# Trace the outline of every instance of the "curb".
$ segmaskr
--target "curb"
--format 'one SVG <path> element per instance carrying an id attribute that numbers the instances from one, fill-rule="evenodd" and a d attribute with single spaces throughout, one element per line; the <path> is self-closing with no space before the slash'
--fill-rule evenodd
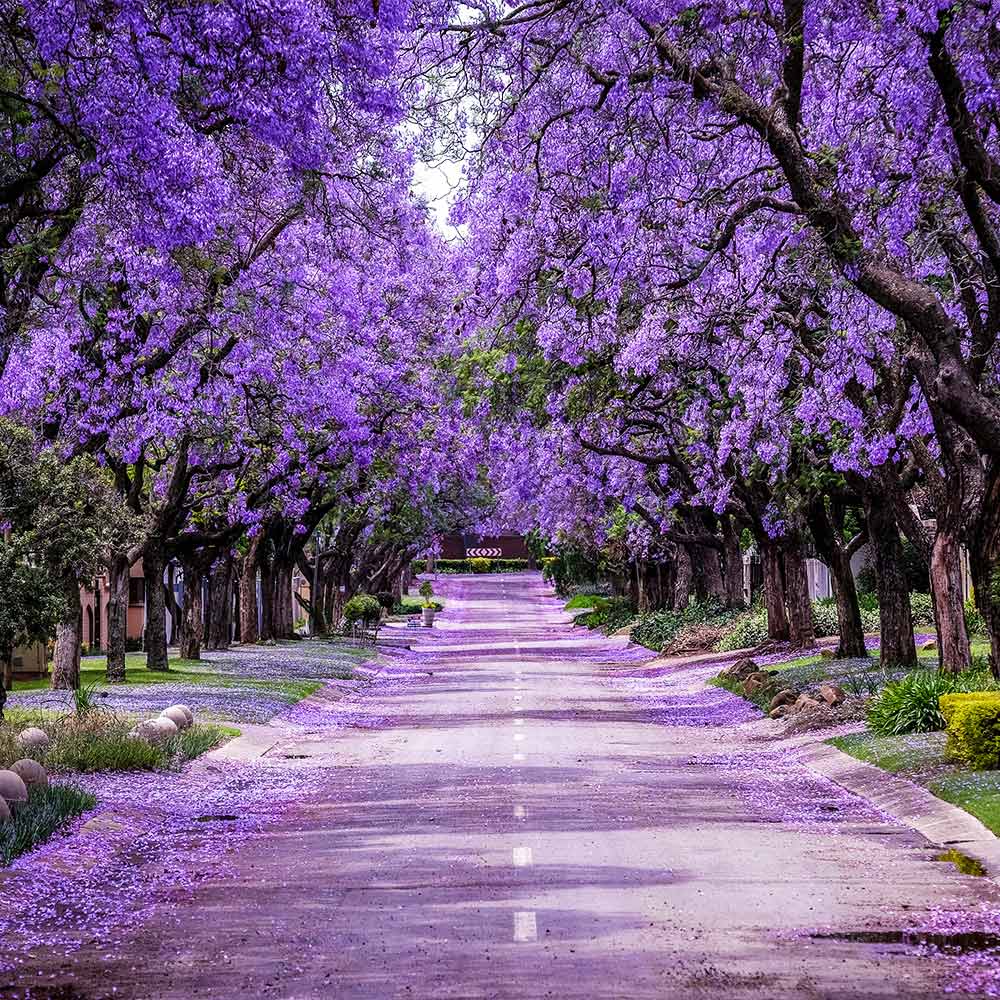
<path id="1" fill-rule="evenodd" d="M 916 831 L 933 844 L 946 848 L 953 847 L 984 865 L 992 880 L 1000 880 L 1000 840 L 980 821 L 962 809 L 937 797 L 927 789 L 905 778 L 883 771 L 871 764 L 859 760 L 830 745 L 819 743 L 804 748 L 797 756 L 799 760 L 813 772 L 826 778 L 864 799 L 893 819 Z"/>

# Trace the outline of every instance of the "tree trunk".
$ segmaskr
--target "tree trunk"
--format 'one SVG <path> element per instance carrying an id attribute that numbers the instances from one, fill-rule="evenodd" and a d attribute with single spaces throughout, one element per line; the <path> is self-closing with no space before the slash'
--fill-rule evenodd
<path id="1" fill-rule="evenodd" d="M 265 559 L 260 564 L 260 623 L 259 638 L 266 641 L 275 638 L 274 625 L 274 611 L 272 573 L 271 567 Z"/>
<path id="2" fill-rule="evenodd" d="M 840 546 L 835 546 L 829 553 L 831 577 L 837 609 L 839 630 L 839 643 L 836 656 L 846 658 L 858 658 L 867 657 L 864 629 L 850 557 Z"/>
<path id="3" fill-rule="evenodd" d="M 773 641 L 788 641 L 790 633 L 789 621 L 785 605 L 785 589 L 782 577 L 782 564 L 780 548 L 776 542 L 769 539 L 761 544 L 761 550 L 764 580 L 764 598 L 768 624 L 768 638 Z"/>
<path id="4" fill-rule="evenodd" d="M 1000 462 L 993 462 L 987 471 L 983 496 L 970 545 L 970 566 L 972 574 L 975 603 L 983 619 L 990 644 L 990 665 L 994 675 L 1000 678 Z"/>
<path id="5" fill-rule="evenodd" d="M 726 589 L 723 576 L 719 550 L 709 546 L 700 546 L 695 550 L 697 565 L 699 570 L 698 574 L 701 584 L 700 588 L 702 600 L 724 603 L 726 599 Z"/>
<path id="6" fill-rule="evenodd" d="M 257 578 L 259 542 L 259 536 L 255 536 L 251 541 L 248 551 L 242 560 L 239 583 L 240 625 L 240 641 L 244 644 L 256 643 L 259 637 L 258 622 Z"/>
<path id="7" fill-rule="evenodd" d="M 165 553 L 160 541 L 154 541 L 144 548 L 143 559 L 147 615 L 145 640 L 147 669 L 154 671 L 165 671 L 169 669 L 166 627 L 166 597 L 164 589 Z"/>
<path id="8" fill-rule="evenodd" d="M 214 650 L 228 649 L 230 645 L 232 591 L 232 561 L 227 557 L 218 560 L 212 568 L 210 587 L 210 608 L 208 618 L 207 648 Z"/>
<path id="9" fill-rule="evenodd" d="M 70 690 L 78 688 L 80 681 L 80 659 L 82 612 L 79 582 L 74 576 L 64 582 L 65 607 L 64 614 L 57 627 L 51 685 L 53 689 Z"/>
<path id="10" fill-rule="evenodd" d="M 853 571 L 851 565 L 851 554 L 843 537 L 843 518 L 831 518 L 822 499 L 811 507 L 809 523 L 818 551 L 830 569 L 832 586 L 837 607 L 839 643 L 836 655 L 843 658 L 858 658 L 867 657 L 864 630 Z"/>
<path id="11" fill-rule="evenodd" d="M 672 599 L 672 606 L 676 611 L 687 607 L 690 600 L 693 581 L 693 571 L 690 553 L 685 545 L 677 545 L 675 562 L 676 568 Z"/>
<path id="12" fill-rule="evenodd" d="M 203 605 L 202 594 L 203 572 L 201 563 L 191 558 L 183 563 L 184 575 L 184 582 L 181 635 L 180 640 L 180 656 L 184 659 L 197 660 L 201 658 L 201 650 L 203 638 Z"/>
<path id="13" fill-rule="evenodd" d="M 883 666 L 911 668 L 917 666 L 917 661 L 907 583 L 903 567 L 903 551 L 897 524 L 891 506 L 879 495 L 866 494 L 864 501 L 870 544 L 873 552 L 880 611 L 881 635 L 880 655 Z"/>
<path id="14" fill-rule="evenodd" d="M 965 616 L 957 519 L 940 517 L 934 539 L 930 562 L 930 579 L 941 671 L 955 674 L 971 667 L 971 652 Z"/>
<path id="15" fill-rule="evenodd" d="M 294 638 L 294 619 L 292 589 L 292 582 L 293 566 L 285 562 L 276 560 L 272 573 L 273 628 L 275 638 L 285 639 Z"/>
<path id="16" fill-rule="evenodd" d="M 808 583 L 808 578 L 802 543 L 795 537 L 789 539 L 784 551 L 784 568 L 786 599 L 789 618 L 789 628 L 790 644 L 793 649 L 812 649 L 816 644 L 816 639 Z"/>
<path id="17" fill-rule="evenodd" d="M 170 613 L 170 626 L 168 640 L 168 645 L 172 646 L 177 645 L 181 613 L 181 609 L 176 599 L 175 586 L 175 565 L 172 559 L 167 565 L 167 581 L 163 586 L 165 603 Z"/>
<path id="18" fill-rule="evenodd" d="M 109 592 L 107 608 L 108 624 L 106 642 L 106 682 L 111 683 L 123 683 L 126 679 L 126 649 L 129 596 L 129 560 L 125 554 L 113 555 L 109 568 Z"/>
<path id="19" fill-rule="evenodd" d="M 727 515 L 721 519 L 722 534 L 724 545 L 725 580 L 725 602 L 727 607 L 736 609 L 745 607 L 744 586 L 744 570 L 739 533 L 732 518 Z"/>

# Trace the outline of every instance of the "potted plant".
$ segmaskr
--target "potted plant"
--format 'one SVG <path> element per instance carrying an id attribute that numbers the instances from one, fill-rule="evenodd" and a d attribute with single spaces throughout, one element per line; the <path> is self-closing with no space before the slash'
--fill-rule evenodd
<path id="1" fill-rule="evenodd" d="M 434 595 L 433 586 L 429 580 L 424 580 L 421 584 L 418 591 L 419 595 L 423 598 L 422 619 L 424 627 L 432 627 L 434 622 L 435 608 L 431 600 Z"/>

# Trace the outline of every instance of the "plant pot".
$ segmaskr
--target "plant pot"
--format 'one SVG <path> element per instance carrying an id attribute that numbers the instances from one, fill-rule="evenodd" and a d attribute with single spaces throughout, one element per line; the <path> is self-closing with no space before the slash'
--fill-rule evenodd
<path id="1" fill-rule="evenodd" d="M 424 627 L 432 627 L 434 621 L 435 609 L 426 607 L 422 609 L 422 623 Z"/>

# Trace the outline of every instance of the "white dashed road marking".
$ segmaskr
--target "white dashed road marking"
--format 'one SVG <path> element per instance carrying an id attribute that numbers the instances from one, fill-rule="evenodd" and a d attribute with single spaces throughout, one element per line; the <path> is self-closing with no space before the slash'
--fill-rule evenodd
<path id="1" fill-rule="evenodd" d="M 536 915 L 534 911 L 516 911 L 514 914 L 514 933 L 513 938 L 515 942 L 531 942 L 537 940 L 537 926 Z"/>
<path id="2" fill-rule="evenodd" d="M 513 814 L 514 818 L 521 819 L 526 818 L 526 810 L 525 806 L 521 804 L 518 804 L 513 806 Z"/>
<path id="3" fill-rule="evenodd" d="M 514 733 L 514 741 L 517 742 L 524 741 L 526 738 L 525 734 L 521 733 Z"/>
<path id="4" fill-rule="evenodd" d="M 514 867 L 529 867 L 532 863 L 532 851 L 530 847 L 522 846 L 513 848 L 513 863 Z"/>

